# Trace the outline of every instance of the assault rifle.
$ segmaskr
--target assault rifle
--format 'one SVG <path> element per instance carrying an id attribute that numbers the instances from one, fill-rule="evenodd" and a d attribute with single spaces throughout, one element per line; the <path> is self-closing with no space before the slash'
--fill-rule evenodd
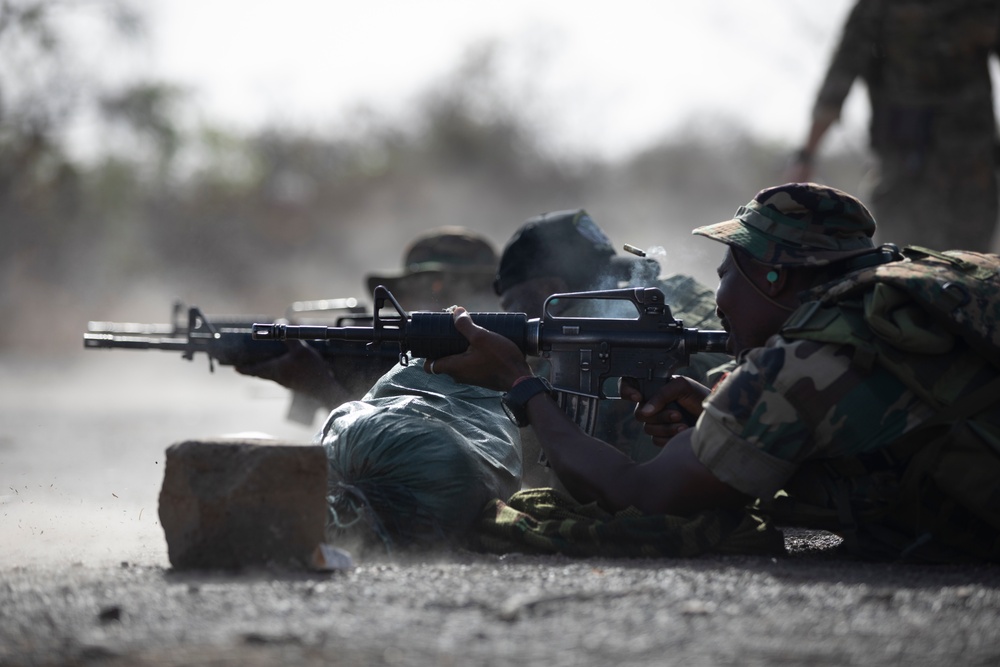
<path id="1" fill-rule="evenodd" d="M 281 356 L 289 350 L 283 341 L 258 342 L 253 339 L 252 326 L 262 316 L 207 316 L 197 306 L 185 307 L 181 302 L 175 302 L 170 323 L 150 323 L 90 321 L 83 339 L 85 349 L 112 349 L 159 350 L 180 352 L 184 359 L 193 360 L 196 354 L 204 353 L 208 359 L 210 372 L 214 372 L 215 364 L 226 366 L 248 365 Z M 379 377 L 395 364 L 398 356 L 390 350 L 374 349 L 362 343 L 331 340 L 307 341 L 332 367 L 335 374 L 349 390 L 363 393 Z M 296 302 L 289 307 L 289 317 L 302 317 L 303 313 L 338 311 L 343 313 L 334 320 L 338 325 L 367 323 L 373 320 L 355 298 Z M 295 393 L 289 412 L 289 419 L 309 424 L 320 406 L 314 399 Z"/>
<path id="2" fill-rule="evenodd" d="M 85 349 L 112 348 L 176 351 L 181 352 L 184 359 L 192 360 L 197 353 L 204 353 L 208 356 L 210 372 L 214 372 L 214 365 L 248 365 L 282 355 L 287 351 L 286 345 L 278 340 L 263 344 L 253 341 L 252 326 L 262 316 L 207 316 L 196 306 L 188 307 L 184 316 L 184 304 L 175 302 L 170 324 L 155 324 L 124 322 L 90 321 L 84 337 Z M 338 324 L 370 321 L 370 317 L 359 315 L 364 311 L 354 298 L 311 302 L 296 302 L 290 310 L 297 313 L 303 312 L 303 305 L 309 306 L 309 310 L 336 309 L 347 310 L 354 314 L 337 317 Z M 372 351 L 363 345 L 336 341 L 310 341 L 312 345 L 327 358 L 346 353 L 365 357 L 372 356 Z M 387 354 L 378 355 L 387 358 L 392 355 Z"/>
<path id="3" fill-rule="evenodd" d="M 682 322 L 674 318 L 661 289 L 637 287 L 599 291 L 553 294 L 544 302 L 542 318 L 529 318 L 523 313 L 470 313 L 475 323 L 514 342 L 524 354 L 549 360 L 551 383 L 563 408 L 588 432 L 593 433 L 597 419 L 597 401 L 617 397 L 606 390 L 609 380 L 624 377 L 636 378 L 644 397 L 648 397 L 669 380 L 674 369 L 690 364 L 690 355 L 700 352 L 724 352 L 728 338 L 726 331 L 707 331 L 684 327 Z M 392 349 L 406 366 L 411 356 L 433 359 L 463 352 L 469 344 L 455 327 L 450 312 L 406 312 L 383 285 L 374 290 L 374 314 L 371 326 L 315 326 L 278 323 L 254 323 L 251 336 L 263 344 L 291 339 L 340 341 L 365 344 L 372 350 Z M 607 301 L 619 313 L 625 305 L 623 317 L 564 317 L 553 313 L 556 300 L 562 305 L 577 300 L 598 306 Z M 388 303 L 396 313 L 383 317 L 381 313 Z"/>

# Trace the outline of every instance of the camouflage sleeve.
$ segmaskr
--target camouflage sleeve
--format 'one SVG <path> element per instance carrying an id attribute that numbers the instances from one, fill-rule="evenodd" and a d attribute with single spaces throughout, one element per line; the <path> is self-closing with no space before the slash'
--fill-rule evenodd
<path id="1" fill-rule="evenodd" d="M 662 291 L 674 317 L 683 321 L 686 327 L 715 330 L 721 329 L 722 325 L 716 314 L 716 306 L 714 290 L 701 284 L 692 277 L 681 274 L 676 274 L 660 280 L 657 285 Z"/>
<path id="2" fill-rule="evenodd" d="M 824 79 L 818 92 L 813 110 L 813 121 L 833 121 L 839 118 L 842 106 L 856 78 L 864 75 L 870 70 L 878 29 L 881 0 L 859 0 L 851 11 L 843 29 L 839 43 L 834 53 Z"/>
<path id="3" fill-rule="evenodd" d="M 698 459 L 722 481 L 753 497 L 769 497 L 784 485 L 802 462 L 812 459 L 853 455 L 882 447 L 927 415 L 926 408 L 897 378 L 877 367 L 864 373 L 851 364 L 851 347 L 775 337 L 766 348 L 755 349 L 716 389 L 705 403 L 705 410 L 694 430 L 691 444 Z"/>

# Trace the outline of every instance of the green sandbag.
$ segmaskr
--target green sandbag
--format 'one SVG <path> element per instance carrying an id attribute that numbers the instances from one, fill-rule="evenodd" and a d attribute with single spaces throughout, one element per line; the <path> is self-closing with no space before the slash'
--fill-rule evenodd
<path id="1" fill-rule="evenodd" d="M 503 412 L 497 392 L 455 383 L 449 376 L 424 373 L 421 360 L 416 359 L 408 366 L 397 366 L 382 377 L 360 401 L 347 402 L 332 411 L 317 438 L 326 450 L 329 463 L 328 537 L 332 542 L 357 541 L 370 544 L 376 537 L 388 549 L 432 544 L 464 535 L 474 524 L 482 507 L 493 498 L 507 498 L 519 489 L 521 478 L 521 451 L 518 430 Z"/>

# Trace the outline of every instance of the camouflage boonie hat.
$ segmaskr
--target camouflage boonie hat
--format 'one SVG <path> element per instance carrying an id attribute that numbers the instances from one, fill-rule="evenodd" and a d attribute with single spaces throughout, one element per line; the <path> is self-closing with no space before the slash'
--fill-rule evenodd
<path id="1" fill-rule="evenodd" d="M 875 220 L 864 204 L 854 197 L 837 189 L 812 183 L 790 183 L 761 190 L 748 204 L 739 208 L 732 220 L 696 228 L 692 233 L 742 248 L 761 263 L 777 267 L 810 265 L 819 266 L 869 252 L 875 248 L 872 238 L 876 228 Z"/>
<path id="2" fill-rule="evenodd" d="M 369 275 L 366 280 L 370 291 L 379 285 L 384 285 L 391 290 L 401 281 L 418 274 L 435 273 L 466 276 L 489 292 L 498 260 L 497 255 L 491 243 L 485 238 L 463 227 L 447 226 L 432 230 L 414 239 L 408 246 L 403 259 L 403 272 L 396 275 Z"/>

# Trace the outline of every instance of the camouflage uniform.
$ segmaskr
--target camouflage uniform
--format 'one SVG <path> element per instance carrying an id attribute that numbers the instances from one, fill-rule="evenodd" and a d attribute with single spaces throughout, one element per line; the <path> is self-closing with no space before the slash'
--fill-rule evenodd
<path id="1" fill-rule="evenodd" d="M 988 60 L 997 51 L 1000 32 L 1000 3 L 996 0 L 859 0 L 851 13 L 816 100 L 813 115 L 817 123 L 835 120 L 855 79 L 862 78 L 866 84 L 871 104 L 870 143 L 878 161 L 870 203 L 879 223 L 880 237 L 887 241 L 938 248 L 988 249 L 997 219 L 996 128 Z"/>
<path id="2" fill-rule="evenodd" d="M 692 446 L 696 455 L 720 480 L 753 497 L 788 521 L 829 529 L 851 537 L 851 545 L 865 555 L 912 555 L 930 559 L 951 559 L 959 553 L 929 517 L 945 502 L 957 502 L 928 481 L 919 487 L 924 498 L 902 497 L 910 459 L 894 449 L 907 433 L 921 433 L 916 449 L 926 448 L 924 431 L 914 431 L 943 412 L 961 410 L 962 403 L 978 392 L 992 392 L 981 412 L 955 420 L 976 432 L 973 454 L 959 465 L 963 477 L 1000 466 L 1000 407 L 997 400 L 998 348 L 997 256 L 952 255 L 912 253 L 912 258 L 860 268 L 803 296 L 805 302 L 766 345 L 741 355 L 738 366 L 713 392 L 693 433 Z M 858 247 L 870 244 L 875 224 L 860 202 L 834 189 L 800 184 L 764 190 L 731 221 L 696 229 L 695 233 L 743 248 L 762 263 L 788 267 L 821 266 L 850 257 L 859 266 L 867 256 Z M 967 481 L 958 485 L 985 487 L 988 520 L 963 506 L 948 510 L 950 519 L 974 534 L 986 558 L 1000 557 L 1000 495 L 994 478 L 990 483 Z M 978 271 L 979 295 L 947 313 L 934 314 L 932 300 L 960 279 L 949 274 L 942 291 L 934 272 L 954 269 L 952 265 Z M 924 291 L 928 302 L 918 305 L 911 294 Z M 919 516 L 927 501 L 939 505 Z"/>
<path id="3" fill-rule="evenodd" d="M 487 239 L 466 228 L 447 226 L 431 230 L 415 238 L 406 248 L 403 259 L 403 272 L 392 275 L 371 274 L 364 278 L 370 294 L 379 285 L 386 286 L 406 310 L 442 310 L 458 303 L 473 311 L 495 311 L 499 309 L 491 286 L 498 256 Z M 323 365 L 310 363 L 309 372 L 324 374 L 323 393 L 319 395 L 294 391 L 288 418 L 307 425 L 312 423 L 318 410 L 329 410 L 345 400 L 359 399 L 385 373 L 397 363 L 393 358 L 344 356 L 326 359 Z M 240 372 L 256 375 L 261 373 L 245 367 Z"/>

